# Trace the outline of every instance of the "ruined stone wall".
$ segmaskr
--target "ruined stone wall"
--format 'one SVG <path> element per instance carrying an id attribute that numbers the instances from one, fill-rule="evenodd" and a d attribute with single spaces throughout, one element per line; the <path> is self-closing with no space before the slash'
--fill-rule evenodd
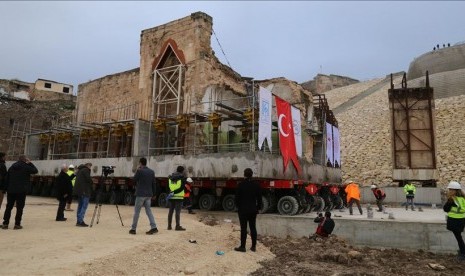
<path id="1" fill-rule="evenodd" d="M 76 100 L 76 96 L 69 94 L 61 93 L 63 92 L 46 91 L 34 89 L 30 94 L 30 96 L 31 100 L 40 101 L 47 101 L 66 100 L 75 102 Z"/>
<path id="2" fill-rule="evenodd" d="M 157 27 L 142 31 L 141 36 L 141 46 L 140 51 L 141 59 L 140 75 L 139 86 L 141 90 L 138 100 L 144 100 L 151 99 L 153 82 L 153 62 L 160 55 L 162 55 L 163 47 L 168 40 L 174 41 L 180 54 L 184 57 L 185 67 L 184 83 L 183 87 L 185 103 L 183 107 L 183 112 L 192 112 L 196 110 L 188 110 L 188 106 L 193 106 L 201 101 L 205 94 L 208 87 L 214 85 L 225 87 L 239 93 L 245 94 L 245 87 L 238 74 L 233 71 L 219 62 L 211 48 L 212 18 L 206 14 L 198 12 L 186 17 L 182 18 Z"/>
<path id="3" fill-rule="evenodd" d="M 319 74 L 311 81 L 302 83 L 302 86 L 306 89 L 314 93 L 320 94 L 330 90 L 349 85 L 360 82 L 359 81 L 348 77 L 335 75 L 329 75 Z"/>
<path id="4" fill-rule="evenodd" d="M 107 76 L 85 83 L 78 85 L 78 98 L 77 102 L 78 120 L 80 123 L 86 115 L 89 120 L 88 114 L 96 114 L 105 110 L 111 110 L 120 107 L 135 104 L 138 94 L 140 94 L 138 87 L 139 75 L 139 68 Z M 118 116 L 118 112 L 114 112 L 113 116 Z"/>

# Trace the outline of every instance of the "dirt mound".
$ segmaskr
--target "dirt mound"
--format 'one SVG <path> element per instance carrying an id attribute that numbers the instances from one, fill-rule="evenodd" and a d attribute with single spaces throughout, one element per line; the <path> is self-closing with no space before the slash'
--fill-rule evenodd
<path id="1" fill-rule="evenodd" d="M 315 241 L 307 238 L 293 239 L 294 238 L 281 239 L 270 237 L 260 237 L 260 242 L 267 247 L 276 255 L 276 259 L 261 262 L 262 267 L 251 275 L 374 275 L 458 275 L 463 273 L 463 263 L 458 263 L 453 255 L 438 254 L 422 251 L 408 251 L 396 249 L 378 249 L 365 247 L 357 248 L 349 244 L 344 240 L 335 236 L 326 239 Z"/>

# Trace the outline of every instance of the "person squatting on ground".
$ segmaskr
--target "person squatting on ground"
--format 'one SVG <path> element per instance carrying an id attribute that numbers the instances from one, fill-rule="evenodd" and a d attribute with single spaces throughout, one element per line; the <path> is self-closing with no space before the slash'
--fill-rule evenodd
<path id="1" fill-rule="evenodd" d="M 155 196 L 156 192 L 155 179 L 155 174 L 153 170 L 147 167 L 147 158 L 140 158 L 139 167 L 134 176 L 134 182 L 136 185 L 136 198 L 134 207 L 134 211 L 133 222 L 129 234 L 136 234 L 136 230 L 139 218 L 140 211 L 143 205 L 147 216 L 148 217 L 151 229 L 145 233 L 151 235 L 157 233 L 158 231 L 154 217 L 151 210 L 151 199 Z"/>
<path id="2" fill-rule="evenodd" d="M 75 171 L 74 172 L 75 168 L 74 165 L 70 164 L 68 168 L 67 174 L 70 176 L 72 184 L 72 190 L 74 187 L 76 178 Z M 70 194 L 72 195 L 68 197 L 67 201 L 67 205 L 65 210 L 68 211 L 73 211 L 73 209 L 71 209 L 71 206 L 73 197 L 73 193 Z"/>
<path id="3" fill-rule="evenodd" d="M 0 153 L 0 210 L 2 205 L 4 195 L 6 192 L 6 185 L 7 171 L 5 163 L 5 153 L 1 152 Z"/>
<path id="4" fill-rule="evenodd" d="M 415 210 L 414 203 L 414 198 L 416 191 L 416 187 L 411 183 L 407 183 L 404 187 L 403 189 L 406 196 L 406 210 L 408 210 L 409 201 L 411 205 L 411 210 L 413 211 Z"/>
<path id="5" fill-rule="evenodd" d="M 256 220 L 257 215 L 262 207 L 262 198 L 260 185 L 256 180 L 252 180 L 253 172 L 251 168 L 246 168 L 244 171 L 245 180 L 239 183 L 236 190 L 235 199 L 235 203 L 238 210 L 238 213 L 241 231 L 240 238 L 240 246 L 233 249 L 236 251 L 246 252 L 247 224 L 249 225 L 252 242 L 250 250 L 255 252 L 256 250 L 257 237 Z"/>
<path id="6" fill-rule="evenodd" d="M 350 215 L 353 215 L 353 211 L 352 206 L 354 202 L 355 202 L 361 215 L 363 214 L 363 212 L 360 203 L 360 192 L 358 184 L 353 181 L 349 180 L 348 183 L 347 188 L 346 186 L 345 191 L 347 195 L 347 201 L 349 209 Z"/>
<path id="7" fill-rule="evenodd" d="M 78 172 L 76 176 L 75 188 L 75 192 L 78 197 L 77 220 L 76 226 L 84 227 L 88 226 L 84 221 L 86 210 L 87 210 L 91 194 L 92 194 L 92 186 L 93 182 L 90 174 L 90 170 L 93 164 L 87 163 L 78 167 Z"/>
<path id="8" fill-rule="evenodd" d="M 378 206 L 378 212 L 382 212 L 383 210 L 383 202 L 386 196 L 386 194 L 374 184 L 372 184 L 371 187 L 371 189 L 375 197 L 377 206 Z"/>
<path id="9" fill-rule="evenodd" d="M 195 214 L 192 209 L 193 208 L 192 199 L 192 186 L 193 182 L 192 178 L 188 177 L 186 180 L 185 188 L 184 193 L 184 200 L 183 204 L 187 209 L 189 214 Z"/>
<path id="10" fill-rule="evenodd" d="M 172 230 L 172 218 L 174 210 L 176 211 L 175 217 L 176 223 L 175 231 L 182 231 L 187 230 L 180 225 L 180 215 L 183 201 L 184 197 L 184 193 L 186 178 L 184 175 L 184 166 L 178 166 L 176 172 L 175 172 L 169 176 L 169 185 L 170 195 L 169 202 L 168 225 L 168 230 Z"/>
<path id="11" fill-rule="evenodd" d="M 463 191 L 460 183 L 455 181 L 451 181 L 447 186 L 448 190 L 447 196 L 447 200 L 442 209 L 447 213 L 447 229 L 453 233 L 457 241 L 459 248 L 457 260 L 461 261 L 465 261 L 465 244 L 461 234 L 463 232 L 465 225 L 465 195 Z"/>
<path id="12" fill-rule="evenodd" d="M 72 185 L 71 176 L 67 172 L 69 167 L 65 164 L 61 165 L 61 170 L 55 181 L 56 189 L 56 196 L 59 203 L 57 212 L 56 217 L 56 221 L 65 221 L 68 219 L 64 217 L 64 212 L 66 204 L 69 198 L 72 197 Z"/>
<path id="13" fill-rule="evenodd" d="M 331 219 L 331 212 L 327 211 L 326 211 L 324 215 L 324 217 L 322 213 L 317 214 L 319 215 L 314 220 L 315 223 L 319 223 L 316 230 L 315 234 L 309 236 L 310 239 L 314 239 L 315 240 L 319 237 L 327 238 L 333 231 L 335 226 L 335 223 L 333 219 Z"/>
<path id="14" fill-rule="evenodd" d="M 37 169 L 30 161 L 26 156 L 22 155 L 19 157 L 19 161 L 15 162 L 8 170 L 8 173 L 6 185 L 7 197 L 7 203 L 4 214 L 2 229 L 8 229 L 9 221 L 11 216 L 11 212 L 16 202 L 16 209 L 15 224 L 14 229 L 22 229 L 21 223 L 23 211 L 25 204 L 27 187 L 30 185 L 30 175 L 38 173 Z"/>

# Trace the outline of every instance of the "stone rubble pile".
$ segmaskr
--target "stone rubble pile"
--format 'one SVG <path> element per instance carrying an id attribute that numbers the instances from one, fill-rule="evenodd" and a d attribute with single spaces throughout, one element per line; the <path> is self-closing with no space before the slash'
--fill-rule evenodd
<path id="1" fill-rule="evenodd" d="M 365 186 L 376 183 L 382 186 L 396 185 L 392 182 L 392 156 L 388 91 L 390 84 L 388 83 L 375 93 L 366 97 L 344 112 L 337 116 L 341 135 L 341 152 L 343 179 L 351 179 Z M 463 121 L 465 117 L 465 95 L 435 100 L 436 109 L 435 110 L 437 165 L 439 173 L 438 186 L 445 186 L 451 180 L 457 180 L 465 185 L 465 127 Z M 336 89 L 325 93 L 329 104 L 332 109 L 376 83 L 373 79 L 370 85 L 364 86 L 367 82 Z M 398 88 L 402 78 L 394 78 L 394 85 Z"/>

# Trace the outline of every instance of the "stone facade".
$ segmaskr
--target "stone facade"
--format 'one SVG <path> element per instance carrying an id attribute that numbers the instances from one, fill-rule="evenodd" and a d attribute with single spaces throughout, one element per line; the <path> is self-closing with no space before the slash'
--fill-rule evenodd
<path id="1" fill-rule="evenodd" d="M 360 82 L 359 81 L 348 77 L 335 75 L 329 75 L 319 74 L 311 81 L 302 83 L 303 87 L 313 93 L 321 94 L 327 91 L 335 89 L 356 83 Z"/>

